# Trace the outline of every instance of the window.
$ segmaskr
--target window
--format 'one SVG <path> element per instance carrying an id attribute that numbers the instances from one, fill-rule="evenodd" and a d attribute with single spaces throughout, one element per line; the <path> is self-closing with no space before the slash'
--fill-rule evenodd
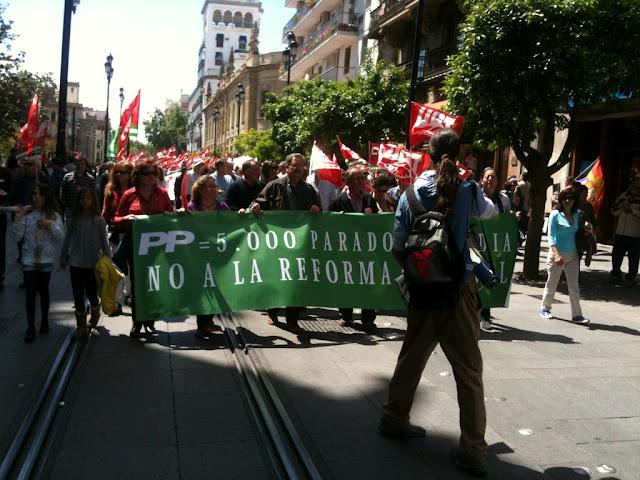
<path id="1" fill-rule="evenodd" d="M 232 22 L 232 13 L 229 11 L 225 11 L 224 13 L 223 20 L 225 24 L 233 23 Z"/>
<path id="2" fill-rule="evenodd" d="M 242 27 L 243 21 L 243 16 L 241 12 L 236 12 L 234 15 L 233 22 L 236 27 Z"/>
<path id="3" fill-rule="evenodd" d="M 213 14 L 213 22 L 218 23 L 222 21 L 222 12 L 219 10 L 215 10 Z"/>
<path id="4" fill-rule="evenodd" d="M 247 44 L 247 37 L 243 35 L 242 34 L 239 38 L 239 50 L 243 51 L 246 50 Z"/>
<path id="5" fill-rule="evenodd" d="M 216 66 L 219 66 L 223 64 L 223 54 L 220 52 L 216 52 L 215 55 L 215 62 L 214 62 Z"/>
<path id="6" fill-rule="evenodd" d="M 216 37 L 216 47 L 219 48 L 223 47 L 224 45 L 224 34 L 217 34 Z"/>
<path id="7" fill-rule="evenodd" d="M 56 112 L 52 112 L 51 115 L 51 120 L 52 122 L 56 122 Z"/>
<path id="8" fill-rule="evenodd" d="M 344 56 L 344 75 L 349 75 L 350 71 L 351 48 L 350 46 L 345 49 Z"/>
<path id="9" fill-rule="evenodd" d="M 246 13 L 244 17 L 244 26 L 247 27 L 253 27 L 253 17 L 251 13 Z"/>

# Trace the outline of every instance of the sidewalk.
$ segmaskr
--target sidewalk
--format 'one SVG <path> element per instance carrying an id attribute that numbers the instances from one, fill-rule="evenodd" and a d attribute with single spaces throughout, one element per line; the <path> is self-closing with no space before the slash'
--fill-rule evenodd
<path id="1" fill-rule="evenodd" d="M 608 286 L 609 256 L 599 253 L 591 267 L 583 272 L 583 309 L 591 325 L 571 324 L 566 289 L 561 287 L 553 313 L 559 318 L 546 321 L 537 316 L 542 286 L 514 284 L 509 309 L 493 309 L 495 331 L 482 333 L 490 479 L 611 479 L 632 480 L 640 478 L 640 309 L 640 289 Z M 235 367 L 220 335 L 210 341 L 194 339 L 195 317 L 171 319 L 155 323 L 161 334 L 138 341 L 129 340 L 130 317 L 103 318 L 88 358 L 76 374 L 64 407 L 67 417 L 50 479 L 141 479 L 264 478 L 268 476 L 255 431 L 236 386 Z M 303 427 L 302 433 L 336 479 L 469 479 L 450 463 L 449 454 L 459 435 L 455 386 L 450 366 L 439 347 L 430 360 L 417 393 L 411 420 L 428 428 L 427 439 L 399 441 L 380 437 L 375 430 L 406 325 L 403 316 L 379 315 L 377 336 L 337 326 L 337 310 L 309 308 L 301 324 L 308 332 L 299 336 L 266 324 L 266 316 L 260 312 L 243 312 L 237 315 L 293 415 Z M 55 303 L 54 328 L 48 338 L 39 337 L 33 345 L 24 345 L 23 292 L 17 288 L 18 274 L 11 275 L 0 294 L 1 315 L 12 319 L 8 329 L 0 331 L 0 432 L 6 437 L 29 404 L 30 389 L 38 385 L 57 343 L 74 322 L 66 273 L 57 273 L 52 281 Z"/>

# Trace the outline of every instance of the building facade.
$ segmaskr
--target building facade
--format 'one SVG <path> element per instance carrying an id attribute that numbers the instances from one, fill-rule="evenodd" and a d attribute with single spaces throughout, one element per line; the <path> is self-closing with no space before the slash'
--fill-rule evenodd
<path id="1" fill-rule="evenodd" d="M 66 143 L 67 150 L 81 153 L 90 161 L 95 164 L 104 162 L 104 143 L 106 123 L 106 113 L 102 111 L 97 111 L 80 103 L 80 84 L 76 82 L 69 82 L 67 89 L 67 110 Z M 48 126 L 48 138 L 53 141 L 57 141 L 58 120 L 59 122 L 58 105 L 59 92 L 56 93 L 53 103 L 42 105 L 43 116 Z"/>
<path id="2" fill-rule="evenodd" d="M 358 76 L 362 55 L 361 43 L 363 15 L 366 8 L 366 0 L 285 0 L 285 6 L 297 9 L 293 16 L 283 28 L 283 43 L 288 43 L 287 34 L 291 31 L 295 35 L 298 46 L 295 59 L 290 71 L 291 81 L 319 79 L 338 81 Z M 284 72 L 282 78 L 286 79 L 287 72 Z"/>
<path id="3" fill-rule="evenodd" d="M 262 131 L 268 130 L 272 125 L 262 116 L 262 108 L 268 93 L 279 94 L 286 84 L 280 77 L 280 73 L 282 56 L 280 52 L 261 54 L 254 51 L 241 68 L 236 70 L 230 65 L 226 67 L 226 75 L 221 78 L 217 91 L 207 98 L 204 110 L 204 146 L 210 148 L 212 152 L 226 153 L 230 154 L 234 153 L 234 143 L 237 136 L 251 129 Z M 244 91 L 244 97 L 240 103 L 237 94 L 240 84 Z"/>
<path id="4" fill-rule="evenodd" d="M 260 17 L 263 11 L 260 1 L 250 0 L 206 0 L 201 10 L 203 22 L 203 40 L 198 53 L 198 61 L 197 84 L 190 99 L 190 110 L 189 128 L 192 138 L 192 150 L 201 148 L 203 144 L 202 139 L 202 130 L 204 123 L 202 112 L 207 95 L 211 96 L 217 89 L 224 72 L 223 66 L 231 60 L 238 68 L 245 63 L 249 55 L 249 45 L 252 33 L 259 25 Z"/>

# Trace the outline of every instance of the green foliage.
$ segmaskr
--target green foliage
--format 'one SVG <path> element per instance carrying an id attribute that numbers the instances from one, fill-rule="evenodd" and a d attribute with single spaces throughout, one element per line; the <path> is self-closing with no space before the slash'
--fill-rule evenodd
<path id="1" fill-rule="evenodd" d="M 4 6 L 0 4 L 0 93 L 0 143 L 0 152 L 6 154 L 8 150 L 15 142 L 15 136 L 21 126 L 26 123 L 28 112 L 33 96 L 37 93 L 40 97 L 41 104 L 49 103 L 54 100 L 56 86 L 51 74 L 40 75 L 19 69 L 24 57 L 22 53 L 14 55 L 11 50 L 11 41 L 15 37 L 11 32 L 12 22 L 3 19 Z"/>
<path id="2" fill-rule="evenodd" d="M 315 139 L 323 149 L 337 151 L 337 135 L 347 145 L 365 157 L 368 150 L 368 142 L 382 140 L 404 141 L 407 119 L 408 86 L 403 68 L 383 63 L 374 64 L 368 59 L 362 66 L 363 74 L 354 80 L 339 82 L 328 82 L 317 80 L 296 82 L 285 89 L 280 97 L 271 96 L 270 101 L 263 106 L 263 114 L 273 125 L 272 136 L 276 143 L 282 146 L 284 153 L 298 152 L 309 153 Z"/>
<path id="3" fill-rule="evenodd" d="M 146 137 L 156 150 L 167 148 L 175 145 L 178 151 L 186 150 L 187 146 L 187 133 L 188 115 L 181 111 L 178 106 L 168 111 L 166 115 L 157 108 L 149 121 L 145 119 L 144 124 Z"/>
<path id="4" fill-rule="evenodd" d="M 447 80 L 445 89 L 451 110 L 465 116 L 467 128 L 485 145 L 495 141 L 503 145 L 528 145 L 540 127 L 540 121 L 551 121 L 558 128 L 566 128 L 570 99 L 578 109 L 610 98 L 617 91 L 629 92 L 640 88 L 640 64 L 637 60 L 640 26 L 640 1 L 631 0 L 474 0 L 468 2 L 469 14 L 462 27 L 463 38 L 459 54 L 450 59 L 452 73 Z"/>
<path id="5" fill-rule="evenodd" d="M 271 130 L 260 132 L 254 129 L 251 129 L 235 138 L 235 144 L 236 152 L 240 155 L 246 155 L 263 160 L 280 160 L 283 156 L 282 151 L 272 137 Z"/>

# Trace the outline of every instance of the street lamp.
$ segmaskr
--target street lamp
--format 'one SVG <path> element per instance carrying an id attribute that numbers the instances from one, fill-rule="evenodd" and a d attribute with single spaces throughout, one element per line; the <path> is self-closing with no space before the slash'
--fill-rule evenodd
<path id="1" fill-rule="evenodd" d="M 287 48 L 282 52 L 283 56 L 283 61 L 284 65 L 287 70 L 287 85 L 291 84 L 290 83 L 291 68 L 296 59 L 296 55 L 298 46 L 295 35 L 291 30 L 287 34 L 288 44 Z"/>
<path id="2" fill-rule="evenodd" d="M 214 156 L 217 149 L 217 123 L 220 117 L 220 113 L 219 106 L 215 105 L 212 113 L 212 117 L 214 126 L 214 147 L 213 152 L 214 150 Z"/>
<path id="3" fill-rule="evenodd" d="M 244 102 L 245 96 L 245 90 L 242 84 L 241 83 L 237 85 L 237 89 L 235 94 L 236 100 L 238 106 L 237 129 L 237 133 L 239 136 L 240 132 L 240 120 L 242 103 Z"/>
<path id="4" fill-rule="evenodd" d="M 75 13 L 80 0 L 65 0 L 64 8 L 63 21 L 62 49 L 61 56 L 60 84 L 58 104 L 58 125 L 56 151 L 57 164 L 61 165 L 66 163 L 67 98 L 68 73 L 71 26 L 72 15 Z"/>
<path id="5" fill-rule="evenodd" d="M 120 119 L 122 115 L 122 113 L 123 103 L 125 99 L 123 86 L 122 88 L 121 86 L 119 90 L 120 108 Z"/>
<path id="6" fill-rule="evenodd" d="M 107 160 L 108 150 L 108 146 L 110 138 L 109 106 L 110 90 L 110 84 L 114 71 L 112 64 L 113 60 L 113 56 L 109 54 L 104 65 L 107 78 L 107 104 L 106 109 L 105 132 L 104 159 Z"/>

